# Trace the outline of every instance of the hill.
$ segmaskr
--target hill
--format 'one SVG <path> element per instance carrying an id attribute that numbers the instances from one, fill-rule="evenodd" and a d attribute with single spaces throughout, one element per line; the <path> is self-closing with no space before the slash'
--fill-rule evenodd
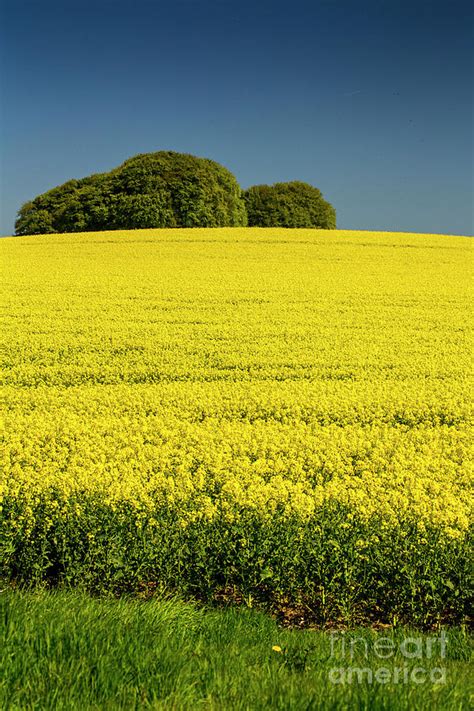
<path id="1" fill-rule="evenodd" d="M 78 583 L 92 590 L 139 590 L 158 583 L 204 599 L 251 597 L 281 609 L 289 605 L 317 621 L 395 619 L 421 625 L 441 619 L 461 621 L 466 613 L 469 515 L 469 403 L 466 386 L 470 374 L 468 240 L 463 237 L 360 232 L 236 228 L 85 233 L 6 238 L 0 244 L 6 268 L 2 288 L 3 393 L 6 415 L 6 453 L 0 516 L 2 575 L 7 579 Z"/>

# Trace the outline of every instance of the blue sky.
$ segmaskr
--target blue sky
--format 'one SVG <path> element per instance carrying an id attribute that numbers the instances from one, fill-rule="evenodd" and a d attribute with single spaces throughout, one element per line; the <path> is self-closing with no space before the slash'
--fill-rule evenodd
<path id="1" fill-rule="evenodd" d="M 298 179 L 315 184 L 336 208 L 340 228 L 419 231 L 461 234 L 472 234 L 473 132 L 472 14 L 465 0 L 446 2 L 414 0 L 313 0 L 309 2 L 198 0 L 129 1 L 2 0 L 0 13 L 1 111 L 1 206 L 0 234 L 12 234 L 16 212 L 23 202 L 69 179 L 111 169 L 136 153 L 170 149 L 213 158 L 233 171 L 242 186 Z"/>

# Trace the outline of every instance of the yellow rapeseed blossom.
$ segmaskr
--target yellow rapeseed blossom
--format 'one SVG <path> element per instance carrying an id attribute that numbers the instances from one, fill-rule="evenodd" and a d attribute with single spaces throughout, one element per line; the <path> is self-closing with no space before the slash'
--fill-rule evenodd
<path id="1" fill-rule="evenodd" d="M 81 491 L 114 508 L 126 500 L 145 519 L 162 504 L 179 510 L 183 526 L 216 516 L 231 521 L 244 509 L 270 520 L 276 511 L 306 520 L 332 502 L 346 504 L 355 519 L 381 516 L 386 527 L 417 521 L 422 533 L 427 525 L 439 527 L 449 538 L 463 537 L 471 517 L 469 241 L 464 237 L 396 233 L 263 229 L 263 228 L 114 231 L 1 239 L 4 277 L 2 281 L 3 403 L 6 412 L 0 498 L 24 500 L 24 517 L 29 517 L 39 496 L 66 497 Z M 51 515 L 59 516 L 57 497 L 50 500 Z"/>

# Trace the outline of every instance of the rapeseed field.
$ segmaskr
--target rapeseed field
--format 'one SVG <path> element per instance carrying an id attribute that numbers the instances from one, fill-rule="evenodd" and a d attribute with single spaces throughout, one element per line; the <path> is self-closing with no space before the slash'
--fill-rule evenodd
<path id="1" fill-rule="evenodd" d="M 2 397 L 5 423 L 0 490 L 0 574 L 9 581 L 80 585 L 92 590 L 151 592 L 165 588 L 203 599 L 235 599 L 299 611 L 316 621 L 359 620 L 405 621 L 421 625 L 464 620 L 467 612 L 472 493 L 471 408 L 470 274 L 471 242 L 466 237 L 417 234 L 251 228 L 218 228 L 63 234 L 2 239 Z"/>

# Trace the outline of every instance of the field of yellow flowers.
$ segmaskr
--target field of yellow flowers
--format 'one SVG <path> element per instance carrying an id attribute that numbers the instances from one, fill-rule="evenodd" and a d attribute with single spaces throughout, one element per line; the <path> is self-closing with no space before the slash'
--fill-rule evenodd
<path id="1" fill-rule="evenodd" d="M 301 609 L 317 620 L 356 619 L 405 620 L 421 624 L 465 618 L 468 592 L 469 530 L 472 512 L 469 391 L 471 349 L 469 323 L 471 241 L 464 237 L 415 234 L 249 228 L 148 230 L 6 238 L 0 241 L 3 277 L 1 286 L 2 394 L 5 428 L 0 485 L 0 575 L 9 581 L 78 584 L 93 589 L 148 591 L 164 587 L 206 599 L 227 597 Z"/>

